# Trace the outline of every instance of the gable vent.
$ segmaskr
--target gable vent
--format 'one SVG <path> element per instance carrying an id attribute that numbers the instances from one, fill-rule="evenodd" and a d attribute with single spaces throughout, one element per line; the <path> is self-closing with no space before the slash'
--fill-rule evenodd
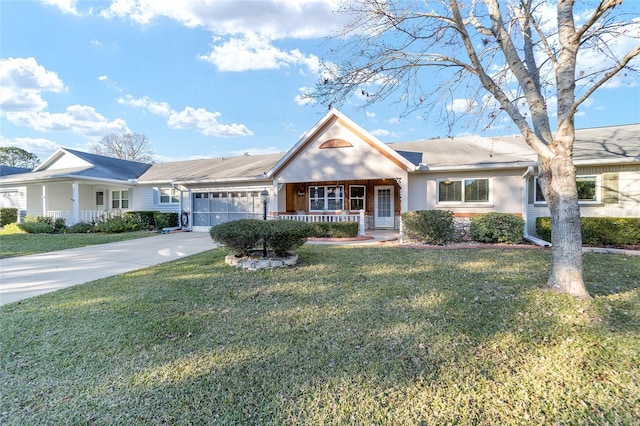
<path id="1" fill-rule="evenodd" d="M 331 139 L 319 145 L 319 149 L 337 148 L 352 147 L 353 145 L 347 141 L 342 139 Z"/>

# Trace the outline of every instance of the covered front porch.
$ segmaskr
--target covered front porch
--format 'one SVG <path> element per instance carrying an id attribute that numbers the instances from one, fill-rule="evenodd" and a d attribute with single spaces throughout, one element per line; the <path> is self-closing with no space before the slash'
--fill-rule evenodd
<path id="1" fill-rule="evenodd" d="M 384 179 L 300 182 L 283 184 L 278 193 L 278 210 L 272 209 L 272 215 L 282 218 L 307 222 L 359 222 L 362 236 L 365 230 L 372 229 L 400 229 L 400 216 L 402 209 L 402 194 L 405 190 L 400 179 Z"/>

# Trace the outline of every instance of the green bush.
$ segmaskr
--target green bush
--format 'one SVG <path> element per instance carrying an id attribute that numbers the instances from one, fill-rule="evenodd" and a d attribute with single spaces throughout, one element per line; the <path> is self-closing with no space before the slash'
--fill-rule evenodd
<path id="1" fill-rule="evenodd" d="M 56 218 L 53 222 L 54 230 L 57 231 L 64 231 L 66 228 L 66 220 L 63 218 Z"/>
<path id="2" fill-rule="evenodd" d="M 173 227 L 177 227 L 178 225 L 179 214 L 174 212 L 155 212 L 154 215 L 155 229 L 160 230 L 164 228 Z"/>
<path id="3" fill-rule="evenodd" d="M 640 244 L 640 218 L 591 217 L 581 217 L 582 244 L 590 245 L 611 246 L 620 245 L 636 245 Z M 548 217 L 538 217 L 536 220 L 536 232 L 539 237 L 551 242 L 551 219 Z"/>
<path id="4" fill-rule="evenodd" d="M 313 225 L 302 222 L 293 220 L 271 220 L 265 222 L 265 233 L 263 237 L 266 239 L 267 247 L 273 250 L 277 256 L 285 256 L 291 251 L 303 245 L 306 241 L 308 237 L 312 235 L 313 231 Z"/>
<path id="5" fill-rule="evenodd" d="M 471 218 L 470 232 L 473 240 L 486 243 L 501 243 L 516 244 L 522 241 L 524 229 L 524 218 L 505 213 L 500 213 L 492 212 L 475 216 Z"/>
<path id="6" fill-rule="evenodd" d="M 258 243 L 262 240 L 263 232 L 263 221 L 255 219 L 243 219 L 239 220 L 226 222 L 213 226 L 210 230 L 210 235 L 212 239 L 224 245 L 233 251 L 237 256 L 244 256 L 249 255 L 254 248 L 258 247 Z"/>
<path id="7" fill-rule="evenodd" d="M 18 208 L 0 208 L 0 227 L 4 227 L 4 226 L 9 224 L 16 223 L 18 219 Z"/>
<path id="8" fill-rule="evenodd" d="M 272 250 L 278 256 L 286 255 L 290 251 L 302 245 L 313 232 L 313 225 L 302 222 L 290 220 L 272 220 L 266 221 L 254 219 L 242 219 L 216 225 L 210 229 L 210 234 L 213 240 L 223 244 L 239 256 L 248 256 L 256 249 L 261 249 L 266 241 L 267 250 Z"/>
<path id="9" fill-rule="evenodd" d="M 27 215 L 24 220 L 24 222 L 18 224 L 19 228 L 28 233 L 36 234 L 37 233 L 51 233 L 55 231 L 54 224 L 54 220 L 49 217 L 35 216 Z"/>
<path id="10" fill-rule="evenodd" d="M 313 237 L 322 238 L 349 238 L 358 236 L 359 226 L 358 222 L 338 222 L 334 223 L 330 222 L 317 222 L 313 224 Z"/>
<path id="11" fill-rule="evenodd" d="M 123 215 L 117 215 L 96 223 L 94 228 L 95 232 L 110 233 L 118 233 L 139 231 L 147 229 L 145 224 L 136 217 L 127 217 Z"/>
<path id="12" fill-rule="evenodd" d="M 131 218 L 139 221 L 144 226 L 146 230 L 152 230 L 156 229 L 155 214 L 159 212 L 155 211 L 128 211 L 123 214 L 127 218 Z"/>
<path id="13" fill-rule="evenodd" d="M 94 232 L 94 226 L 90 223 L 84 222 L 80 222 L 66 228 L 65 232 L 69 234 L 78 233 L 89 233 Z"/>
<path id="14" fill-rule="evenodd" d="M 452 241 L 454 235 L 453 212 L 444 210 L 421 210 L 406 212 L 402 214 L 403 231 L 407 239 L 411 240 L 420 241 L 429 244 L 443 245 Z"/>

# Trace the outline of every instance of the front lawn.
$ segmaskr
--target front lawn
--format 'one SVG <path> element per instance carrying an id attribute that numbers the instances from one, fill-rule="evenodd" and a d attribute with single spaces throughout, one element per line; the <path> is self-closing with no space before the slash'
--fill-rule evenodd
<path id="1" fill-rule="evenodd" d="M 121 241 L 157 235 L 157 233 L 145 231 L 111 234 L 95 233 L 55 234 L 48 234 L 44 233 L 40 234 L 12 233 L 0 232 L 0 258 L 28 255 L 66 249 L 106 243 Z"/>
<path id="2" fill-rule="evenodd" d="M 299 250 L 300 262 L 295 268 L 248 273 L 226 266 L 222 249 L 0 307 L 0 424 L 144 424 L 287 424 L 426 424 L 514 425 L 519 424 L 640 424 L 640 258 L 586 253 L 584 270 L 593 301 L 581 301 L 541 289 L 547 276 L 549 251 L 508 249 L 452 250 L 306 245 Z"/>

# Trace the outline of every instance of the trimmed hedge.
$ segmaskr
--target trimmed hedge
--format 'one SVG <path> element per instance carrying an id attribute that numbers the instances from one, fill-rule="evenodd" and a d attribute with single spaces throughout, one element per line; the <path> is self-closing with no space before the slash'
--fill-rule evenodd
<path id="1" fill-rule="evenodd" d="M 293 220 L 271 220 L 267 221 L 254 219 L 242 219 L 218 224 L 210 229 L 210 235 L 212 239 L 223 244 L 233 251 L 237 256 L 248 256 L 256 249 L 262 248 L 264 244 L 278 256 L 284 256 L 290 251 L 301 246 L 313 232 L 313 225 Z"/>
<path id="2" fill-rule="evenodd" d="M 358 222 L 317 222 L 313 224 L 313 237 L 322 238 L 350 238 L 358 236 L 359 226 Z"/>
<path id="3" fill-rule="evenodd" d="M 117 233 L 141 231 L 146 229 L 146 224 L 141 221 L 139 217 L 121 215 L 117 215 L 101 221 L 97 222 L 94 227 L 94 232 L 113 233 Z"/>
<path id="4" fill-rule="evenodd" d="M 410 240 L 420 241 L 429 244 L 443 245 L 452 241 L 454 236 L 454 221 L 452 212 L 445 210 L 421 210 L 405 212 L 401 216 L 405 237 Z"/>
<path id="5" fill-rule="evenodd" d="M 4 227 L 4 226 L 12 223 L 16 223 L 18 220 L 18 208 L 0 208 L 0 227 Z"/>
<path id="6" fill-rule="evenodd" d="M 470 228 L 471 238 L 475 241 L 487 243 L 501 243 L 516 244 L 522 241 L 524 229 L 524 218 L 505 213 L 491 212 L 477 215 L 471 218 L 470 223 Z"/>
<path id="7" fill-rule="evenodd" d="M 155 220 L 154 216 L 158 211 L 128 211 L 123 214 L 127 218 L 131 218 L 139 221 L 148 230 L 152 230 L 157 229 L 155 224 Z"/>
<path id="8" fill-rule="evenodd" d="M 636 245 L 640 244 L 640 218 L 591 217 L 581 217 L 582 244 L 607 246 L 616 245 Z M 538 217 L 536 220 L 536 232 L 539 237 L 551 242 L 551 221 L 550 217 Z"/>
<path id="9" fill-rule="evenodd" d="M 41 233 L 52 233 L 55 229 L 53 224 L 54 222 L 52 218 L 46 217 L 36 216 L 38 217 L 26 215 L 24 222 L 18 224 L 19 228 L 28 233 L 34 234 Z"/>
<path id="10" fill-rule="evenodd" d="M 179 214 L 174 212 L 158 212 L 160 211 L 154 213 L 155 229 L 160 230 L 164 228 L 173 227 L 177 227 L 179 220 Z"/>

